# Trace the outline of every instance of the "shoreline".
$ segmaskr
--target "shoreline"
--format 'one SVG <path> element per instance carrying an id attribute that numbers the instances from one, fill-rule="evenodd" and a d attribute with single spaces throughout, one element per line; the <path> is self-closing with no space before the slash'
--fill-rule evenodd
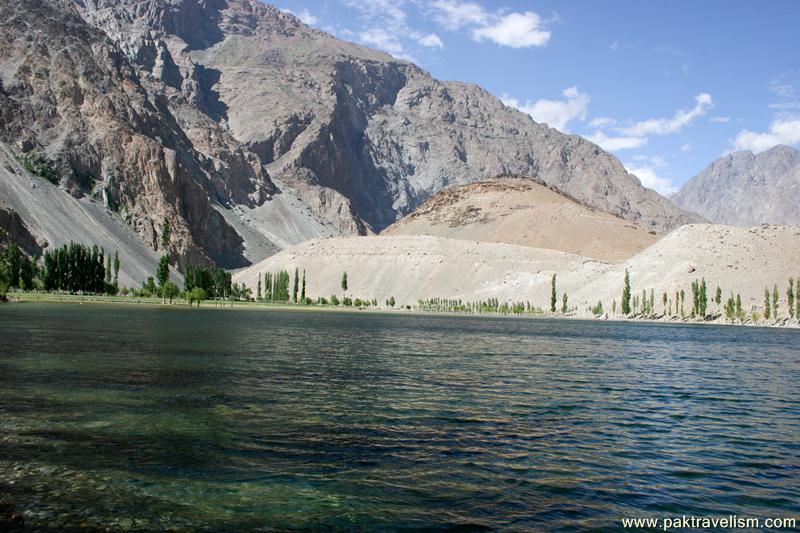
<path id="1" fill-rule="evenodd" d="M 646 318 L 642 317 L 602 317 L 553 314 L 527 314 L 473 313 L 446 311 L 425 311 L 413 308 L 400 307 L 390 308 L 384 306 L 374 307 L 335 306 L 329 305 L 280 303 L 259 301 L 226 301 L 206 300 L 199 307 L 195 305 L 191 306 L 179 300 L 164 302 L 159 298 L 150 298 L 118 296 L 15 292 L 7 294 L 8 298 L 7 304 L 43 303 L 73 305 L 109 305 L 107 304 L 173 309 L 195 309 L 278 311 L 301 311 L 343 313 L 368 313 L 390 315 L 402 314 L 406 316 L 439 316 L 483 318 L 565 320 L 599 322 L 630 322 L 669 325 L 752 327 L 776 329 L 800 329 L 800 319 L 781 318 L 781 323 L 733 323 L 719 320 L 719 315 L 715 318 L 703 321 L 677 317 Z"/>

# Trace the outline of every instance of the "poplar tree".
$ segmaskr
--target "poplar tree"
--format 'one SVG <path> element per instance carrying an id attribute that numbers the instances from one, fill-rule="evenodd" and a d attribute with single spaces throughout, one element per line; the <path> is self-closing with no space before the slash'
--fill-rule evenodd
<path id="1" fill-rule="evenodd" d="M 171 228 L 170 224 L 169 219 L 165 216 L 163 220 L 163 226 L 161 242 L 162 250 L 166 250 L 170 242 L 171 236 Z"/>
<path id="2" fill-rule="evenodd" d="M 562 314 L 567 314 L 568 302 L 567 292 L 563 293 L 562 302 Z"/>
<path id="3" fill-rule="evenodd" d="M 790 276 L 789 283 L 787 293 L 787 302 L 789 310 L 790 317 L 793 318 L 795 317 L 794 299 L 795 299 L 794 286 L 794 279 Z"/>
<path id="4" fill-rule="evenodd" d="M 764 315 L 765 319 L 769 320 L 771 318 L 770 299 L 770 294 L 768 288 L 765 288 L 765 293 L 764 308 L 765 306 Z"/>
<path id="5" fill-rule="evenodd" d="M 293 302 L 296 303 L 298 302 L 299 282 L 299 271 L 296 267 L 294 275 L 293 294 Z"/>
<path id="6" fill-rule="evenodd" d="M 735 307 L 736 311 L 736 315 L 741 321 L 744 317 L 744 315 L 742 309 L 742 305 L 741 298 L 740 294 L 737 293 Z"/>
<path id="7" fill-rule="evenodd" d="M 119 278 L 120 262 L 118 252 L 115 252 L 114 263 L 113 267 L 114 269 L 114 275 L 113 284 L 116 292 L 119 290 Z"/>
<path id="8" fill-rule="evenodd" d="M 628 270 L 626 268 L 625 272 L 624 285 L 621 302 L 621 307 L 623 315 L 629 315 L 631 311 L 631 297 L 630 278 Z"/>
<path id="9" fill-rule="evenodd" d="M 305 302 L 306 298 L 306 272 L 304 269 L 302 277 L 301 297 L 301 301 Z"/>
<path id="10" fill-rule="evenodd" d="M 262 286 L 261 275 L 258 276 L 257 287 L 257 300 L 262 300 Z"/>
<path id="11" fill-rule="evenodd" d="M 162 289 L 169 280 L 169 257 L 165 254 L 160 258 L 159 263 L 157 269 L 157 278 L 159 285 Z"/>
<path id="12" fill-rule="evenodd" d="M 699 288 L 699 310 L 702 317 L 706 316 L 707 305 L 708 301 L 707 296 L 707 289 L 706 282 L 704 278 L 702 278 Z"/>
<path id="13" fill-rule="evenodd" d="M 795 317 L 800 319 L 800 276 L 796 277 L 795 300 Z"/>
<path id="14" fill-rule="evenodd" d="M 346 270 L 342 275 L 341 284 L 341 288 L 345 293 L 348 289 L 348 278 Z"/>
<path id="15" fill-rule="evenodd" d="M 667 310 L 668 296 L 667 292 L 664 292 L 662 296 L 662 300 L 664 309 L 664 313 L 665 315 L 667 314 Z"/>
<path id="16" fill-rule="evenodd" d="M 722 293 L 721 288 L 717 285 L 714 301 L 717 307 L 717 311 L 719 312 L 719 306 L 721 302 L 722 298 Z"/>
<path id="17" fill-rule="evenodd" d="M 649 313 L 652 314 L 656 311 L 654 311 L 655 307 L 654 290 L 652 287 L 650 290 L 649 309 Z"/>
<path id="18" fill-rule="evenodd" d="M 556 280 L 556 274 L 553 274 L 551 281 L 551 312 L 554 313 L 556 312 L 557 297 Z"/>
<path id="19" fill-rule="evenodd" d="M 774 319 L 778 320 L 778 292 L 777 285 L 774 285 L 773 296 L 773 305 L 772 312 Z"/>

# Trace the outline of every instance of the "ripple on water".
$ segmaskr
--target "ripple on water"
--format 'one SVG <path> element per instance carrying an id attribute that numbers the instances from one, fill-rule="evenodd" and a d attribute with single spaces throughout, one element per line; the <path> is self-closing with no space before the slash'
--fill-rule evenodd
<path id="1" fill-rule="evenodd" d="M 607 530 L 625 516 L 679 514 L 781 516 L 799 512 L 800 404 L 796 391 L 800 368 L 797 332 L 736 328 L 540 320 L 333 313 L 155 309 L 84 305 L 77 327 L 73 306 L 24 305 L 0 307 L 0 334 L 5 341 L 0 364 L 0 499 L 12 499 L 33 527 L 141 529 L 271 529 L 488 531 L 493 530 Z"/>

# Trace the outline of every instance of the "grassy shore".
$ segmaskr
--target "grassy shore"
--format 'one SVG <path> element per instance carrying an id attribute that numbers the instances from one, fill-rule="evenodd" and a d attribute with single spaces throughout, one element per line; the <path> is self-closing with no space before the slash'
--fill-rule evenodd
<path id="1" fill-rule="evenodd" d="M 750 321 L 734 323 L 708 316 L 706 320 L 699 320 L 689 317 L 629 317 L 619 316 L 597 317 L 587 314 L 526 314 L 522 315 L 494 313 L 484 313 L 476 314 L 447 311 L 424 311 L 412 306 L 411 310 L 404 306 L 390 307 L 365 307 L 324 305 L 258 301 L 206 300 L 200 304 L 199 309 L 238 309 L 361 313 L 366 312 L 375 313 L 458 316 L 487 317 L 500 317 L 526 319 L 587 320 L 620 321 L 631 321 L 667 324 L 717 325 L 738 326 L 794 328 L 800 328 L 800 322 L 796 319 L 782 319 L 777 322 L 768 323 L 761 321 L 754 323 Z M 9 301 L 21 303 L 30 302 L 76 304 L 96 304 L 141 305 L 155 307 L 185 309 L 190 306 L 185 300 L 176 299 L 171 302 L 165 302 L 159 297 L 146 297 L 98 295 L 87 295 L 14 291 L 7 294 Z M 198 304 L 194 303 L 191 307 L 198 310 Z"/>

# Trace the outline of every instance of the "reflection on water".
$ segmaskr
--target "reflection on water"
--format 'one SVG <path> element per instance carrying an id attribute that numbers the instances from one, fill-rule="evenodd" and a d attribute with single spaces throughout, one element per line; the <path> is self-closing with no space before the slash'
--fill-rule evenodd
<path id="1" fill-rule="evenodd" d="M 423 529 L 577 530 L 617 527 L 620 516 L 718 515 L 791 516 L 800 512 L 800 397 L 800 332 L 744 328 L 483 318 L 362 314 L 21 304 L 0 307 L 0 499 L 11 499 L 32 526 L 132 529 L 207 528 L 211 530 L 284 529 L 402 530 Z"/>

